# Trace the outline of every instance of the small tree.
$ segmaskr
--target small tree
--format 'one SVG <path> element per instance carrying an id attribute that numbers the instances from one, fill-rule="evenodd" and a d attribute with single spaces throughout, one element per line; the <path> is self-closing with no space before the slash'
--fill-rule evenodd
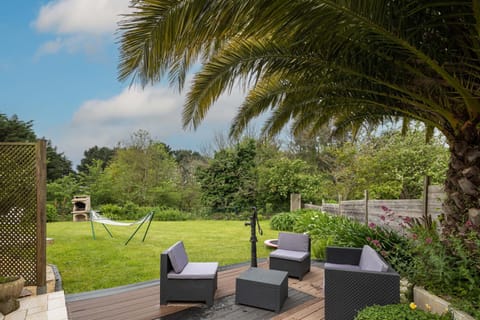
<path id="1" fill-rule="evenodd" d="M 255 204 L 256 177 L 255 164 L 256 147 L 254 139 L 246 139 L 232 148 L 224 149 L 216 152 L 214 157 L 206 168 L 199 168 L 197 175 L 198 180 L 201 186 L 202 196 L 202 203 L 213 211 L 236 211 L 248 208 Z"/>

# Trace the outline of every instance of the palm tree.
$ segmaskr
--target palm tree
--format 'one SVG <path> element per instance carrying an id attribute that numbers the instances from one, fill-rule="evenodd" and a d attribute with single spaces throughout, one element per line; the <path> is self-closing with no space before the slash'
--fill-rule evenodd
<path id="1" fill-rule="evenodd" d="M 201 68 L 195 74 L 183 111 L 184 127 L 197 127 L 218 97 L 238 83 L 245 86 L 248 94 L 232 123 L 231 135 L 238 136 L 251 120 L 266 112 L 270 114 L 262 129 L 264 135 L 274 135 L 291 122 L 294 132 L 315 131 L 334 119 L 337 130 L 354 128 L 366 121 L 373 123 L 394 118 L 412 119 L 423 122 L 430 130 L 436 128 L 444 134 L 450 146 L 451 158 L 445 186 L 447 197 L 444 207 L 443 231 L 463 237 L 468 230 L 480 234 L 480 69 L 480 5 L 479 1 L 435 0 L 249 0 L 236 1 L 216 0 L 131 0 L 134 11 L 120 23 L 120 50 L 119 79 L 137 81 L 144 85 L 157 82 L 166 75 L 181 91 L 188 71 L 200 60 Z"/>

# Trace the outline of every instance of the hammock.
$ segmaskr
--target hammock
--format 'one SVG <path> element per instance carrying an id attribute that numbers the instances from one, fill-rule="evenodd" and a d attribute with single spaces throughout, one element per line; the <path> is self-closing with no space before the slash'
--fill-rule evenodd
<path id="1" fill-rule="evenodd" d="M 95 231 L 93 221 L 101 224 L 113 239 L 113 236 L 109 229 L 105 225 L 120 226 L 128 226 L 139 225 L 133 233 L 125 243 L 126 246 L 146 221 L 148 221 L 148 225 L 142 240 L 144 242 L 154 215 L 153 211 L 149 213 L 140 219 L 136 221 L 129 223 L 114 221 L 105 217 L 101 215 L 97 212 L 91 209 L 90 214 L 90 219 L 91 223 L 92 235 L 94 240 L 96 239 L 95 235 Z"/>

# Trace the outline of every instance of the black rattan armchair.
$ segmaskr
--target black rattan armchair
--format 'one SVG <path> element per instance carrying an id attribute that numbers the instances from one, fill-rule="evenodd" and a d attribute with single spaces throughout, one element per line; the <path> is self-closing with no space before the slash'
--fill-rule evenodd
<path id="1" fill-rule="evenodd" d="M 400 295 L 400 279 L 399 274 L 388 265 L 375 250 L 368 246 L 364 246 L 364 248 L 349 248 L 327 247 L 324 278 L 325 308 L 325 320 L 353 320 L 357 313 L 364 308 L 368 306 L 394 304 L 399 303 Z"/>
<path id="2" fill-rule="evenodd" d="M 209 262 L 199 263 L 189 262 L 184 247 L 183 242 L 179 241 L 173 246 L 161 253 L 160 262 L 160 304 L 166 304 L 171 301 L 205 302 L 209 306 L 213 305 L 215 292 L 217 288 L 217 276 L 218 262 Z"/>
<path id="3" fill-rule="evenodd" d="M 310 249 L 311 245 L 310 238 L 307 234 L 292 233 L 280 232 L 278 240 L 278 249 L 272 252 L 269 256 L 269 267 L 276 270 L 287 271 L 289 277 L 295 277 L 302 281 L 303 276 L 310 271 L 311 259 Z"/>

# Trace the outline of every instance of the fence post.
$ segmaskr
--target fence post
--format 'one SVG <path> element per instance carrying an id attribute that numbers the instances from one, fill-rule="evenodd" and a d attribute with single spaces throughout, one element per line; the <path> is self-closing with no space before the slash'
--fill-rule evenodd
<path id="1" fill-rule="evenodd" d="M 290 196 L 290 212 L 297 211 L 295 210 L 300 210 L 302 206 L 301 205 L 301 194 L 293 194 L 293 192 Z"/>
<path id="2" fill-rule="evenodd" d="M 47 292 L 46 281 L 46 269 L 47 265 L 46 256 L 46 140 L 41 139 L 37 141 L 35 149 L 36 165 L 36 193 L 37 191 L 36 233 L 37 238 L 36 249 L 37 253 L 36 260 L 36 278 L 37 294 L 43 294 Z"/>
<path id="3" fill-rule="evenodd" d="M 365 208 L 365 225 L 368 226 L 369 222 L 369 214 L 368 207 L 369 197 L 368 190 L 364 190 Z"/>
<path id="4" fill-rule="evenodd" d="M 425 176 L 424 178 L 423 197 L 423 214 L 424 222 L 426 222 L 428 218 L 429 213 L 428 212 L 428 201 L 429 203 L 428 195 L 428 191 L 430 183 L 430 178 L 429 176 Z"/>
<path id="5" fill-rule="evenodd" d="M 342 196 L 340 193 L 338 197 L 339 201 L 339 215 L 341 216 L 343 215 L 342 210 Z"/>

